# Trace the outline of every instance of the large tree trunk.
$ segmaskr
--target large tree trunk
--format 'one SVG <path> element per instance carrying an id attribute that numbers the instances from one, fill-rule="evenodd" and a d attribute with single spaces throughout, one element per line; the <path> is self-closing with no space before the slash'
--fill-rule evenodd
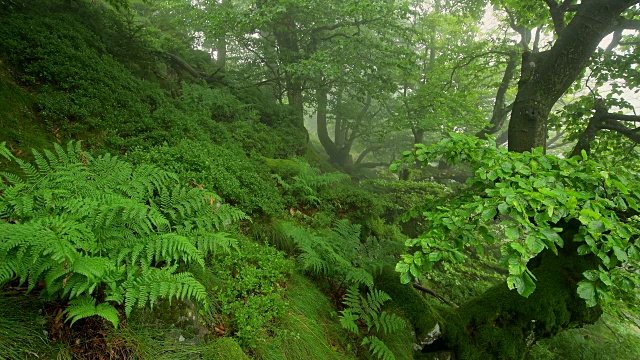
<path id="1" fill-rule="evenodd" d="M 509 150 L 521 152 L 540 146 L 544 147 L 546 142 L 546 127 L 548 115 L 556 102 L 579 76 L 602 39 L 610 32 L 623 11 L 638 1 L 631 0 L 592 0 L 581 2 L 574 17 L 566 28 L 562 30 L 557 41 L 549 51 L 534 55 L 528 52 L 523 55 L 522 73 L 517 96 L 513 108 L 509 128 Z"/>
<path id="2" fill-rule="evenodd" d="M 321 88 L 316 91 L 317 99 L 317 117 L 316 115 L 318 137 L 320 142 L 328 155 L 331 163 L 341 167 L 349 166 L 353 162 L 350 153 L 351 143 L 348 143 L 343 146 L 338 146 L 329 136 L 327 120 L 328 108 L 328 93 L 326 89 Z"/>
<path id="3" fill-rule="evenodd" d="M 576 289 L 584 271 L 598 269 L 598 259 L 593 255 L 581 256 L 577 254 L 578 243 L 573 241 L 580 223 L 575 220 L 568 224 L 561 225 L 564 229 L 562 234 L 565 244 L 557 256 L 548 249 L 530 262 L 530 267 L 537 279 L 535 292 L 528 298 L 521 297 L 516 291 L 508 289 L 506 284 L 501 284 L 490 289 L 478 297 L 451 312 L 444 327 L 443 336 L 446 344 L 456 355 L 457 359 L 507 359 L 512 360 L 523 359 L 532 345 L 538 340 L 551 337 L 562 330 L 593 323 L 601 316 L 602 310 L 599 306 L 588 308 L 584 300 L 578 297 Z M 429 352 L 429 346 L 422 351 Z"/>

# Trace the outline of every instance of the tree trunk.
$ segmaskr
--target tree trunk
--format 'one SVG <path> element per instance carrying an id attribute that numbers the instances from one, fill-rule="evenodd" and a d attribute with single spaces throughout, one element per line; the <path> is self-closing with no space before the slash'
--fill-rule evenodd
<path id="1" fill-rule="evenodd" d="M 598 259 L 593 255 L 581 256 L 576 252 L 580 243 L 573 241 L 580 224 L 575 220 L 567 224 L 561 225 L 564 229 L 561 235 L 565 242 L 564 248 L 559 249 L 559 256 L 547 250 L 530 261 L 530 268 L 536 277 L 537 288 L 529 298 L 524 298 L 515 291 L 509 290 L 506 284 L 501 284 L 490 289 L 480 296 L 463 305 L 448 315 L 443 334 L 445 342 L 456 354 L 457 359 L 507 359 L 512 360 L 523 359 L 532 345 L 538 340 L 551 337 L 565 329 L 591 324 L 598 320 L 603 310 L 599 306 L 588 308 L 584 300 L 577 295 L 576 289 L 584 271 L 598 269 Z M 428 346 L 423 351 L 429 352 Z"/>
<path id="2" fill-rule="evenodd" d="M 226 70 L 227 44 L 226 35 L 222 34 L 216 40 L 216 54 L 217 52 L 216 60 L 216 64 L 219 72 L 223 72 Z M 220 0 L 218 4 L 218 8 L 223 9 L 226 5 L 226 0 Z"/>
<path id="3" fill-rule="evenodd" d="M 637 2 L 633 0 L 594 0 L 581 2 L 575 15 L 569 24 L 560 34 L 559 38 L 549 51 L 535 55 L 527 51 L 523 56 L 522 72 L 517 96 L 513 108 L 509 128 L 509 150 L 521 152 L 540 146 L 544 147 L 546 142 L 546 129 L 547 119 L 552 107 L 578 77 L 583 70 L 602 39 L 610 32 L 624 10 Z"/>
<path id="4" fill-rule="evenodd" d="M 509 56 L 508 62 L 500 84 L 497 91 L 491 119 L 489 125 L 476 134 L 476 136 L 485 140 L 487 135 L 497 133 L 503 126 L 506 120 L 509 110 L 506 104 L 506 95 L 516 70 L 517 66 L 517 54 L 513 51 Z"/>
<path id="5" fill-rule="evenodd" d="M 603 121 L 608 112 L 608 110 L 603 100 L 598 98 L 595 105 L 595 112 L 594 116 L 590 119 L 587 127 L 581 135 L 578 140 L 575 147 L 570 155 L 570 157 L 581 155 L 582 150 L 584 150 L 588 156 L 591 152 L 590 144 L 595 140 L 596 133 L 598 132 L 600 125 Z"/>
<path id="6" fill-rule="evenodd" d="M 318 137 L 320 142 L 328 155 L 331 163 L 343 168 L 352 164 L 352 160 L 351 155 L 350 156 L 351 143 L 347 142 L 344 146 L 337 146 L 335 142 L 329 136 L 327 120 L 328 108 L 328 93 L 326 89 L 321 88 L 316 90 L 317 102 L 317 117 L 316 115 Z"/>
<path id="7" fill-rule="evenodd" d="M 412 131 L 414 138 L 414 144 L 422 144 L 424 140 L 425 129 L 419 129 L 414 127 L 413 126 Z"/>
<path id="8" fill-rule="evenodd" d="M 216 50 L 217 54 L 216 61 L 216 66 L 218 67 L 218 71 L 223 72 L 226 70 L 227 47 L 226 38 L 225 36 L 222 36 L 216 40 Z"/>

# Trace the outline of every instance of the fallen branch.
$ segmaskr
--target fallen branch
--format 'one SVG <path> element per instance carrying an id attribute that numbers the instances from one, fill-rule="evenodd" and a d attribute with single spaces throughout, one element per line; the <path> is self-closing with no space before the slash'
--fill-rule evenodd
<path id="1" fill-rule="evenodd" d="M 221 68 L 211 75 L 207 75 L 197 70 L 190 65 L 185 61 L 176 55 L 166 52 L 156 52 L 160 55 L 165 57 L 169 61 L 181 69 L 185 71 L 195 78 L 205 80 L 209 84 L 220 83 L 224 83 L 224 79 L 220 76 L 216 77 Z"/>
<path id="2" fill-rule="evenodd" d="M 421 285 L 415 282 L 412 284 L 414 288 L 422 292 L 426 293 L 435 297 L 442 302 L 446 304 L 455 308 L 456 308 L 460 307 L 458 305 L 446 299 L 432 290 Z"/>

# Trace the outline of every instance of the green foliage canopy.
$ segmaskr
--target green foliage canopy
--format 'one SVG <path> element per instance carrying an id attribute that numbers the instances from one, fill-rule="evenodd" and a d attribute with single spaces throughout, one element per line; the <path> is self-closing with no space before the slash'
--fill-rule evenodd
<path id="1" fill-rule="evenodd" d="M 423 214 L 429 220 L 429 229 L 416 239 L 408 240 L 405 244 L 416 251 L 412 254 L 403 255 L 403 259 L 396 267 L 405 283 L 418 276 L 423 271 L 430 271 L 438 261 L 462 262 L 466 256 L 462 253 L 466 247 L 473 247 L 481 253 L 485 245 L 501 241 L 504 266 L 509 267 L 508 286 L 527 297 L 535 290 L 535 279 L 527 265 L 531 260 L 544 251 L 558 253 L 558 249 L 567 246 L 559 234 L 563 225 L 571 221 L 579 221 L 579 232 L 572 241 L 579 243 L 577 250 L 580 255 L 594 254 L 599 260 L 598 268 L 583 273 L 584 278 L 577 286 L 578 294 L 591 306 L 608 303 L 615 297 L 623 297 L 637 287 L 640 258 L 638 217 L 640 196 L 637 174 L 618 168 L 607 168 L 585 157 L 565 159 L 543 154 L 540 149 L 524 153 L 507 152 L 505 148 L 497 148 L 493 141 L 488 142 L 452 133 L 450 138 L 430 147 L 419 145 L 403 154 L 404 164 L 420 163 L 425 166 L 434 161 L 444 160 L 452 164 L 463 164 L 470 167 L 473 174 L 462 191 L 445 205 L 435 205 Z"/>

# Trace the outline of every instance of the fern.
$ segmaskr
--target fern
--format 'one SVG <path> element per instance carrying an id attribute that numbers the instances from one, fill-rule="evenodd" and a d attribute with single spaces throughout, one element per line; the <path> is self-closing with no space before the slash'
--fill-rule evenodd
<path id="1" fill-rule="evenodd" d="M 157 300 L 161 298 L 183 300 L 187 298 L 200 302 L 205 308 L 208 307 L 206 288 L 194 278 L 192 274 L 187 272 L 177 274 L 173 274 L 175 267 L 161 269 L 151 268 L 141 276 L 131 280 L 123 285 L 126 289 L 125 302 L 125 309 L 127 317 L 135 306 L 144 307 L 148 304 L 152 307 Z"/>
<path id="2" fill-rule="evenodd" d="M 0 143 L 0 156 L 1 156 L 9 160 L 15 159 L 14 158 L 14 157 L 10 150 L 6 147 L 6 141 L 4 141 Z"/>
<path id="3" fill-rule="evenodd" d="M 374 265 L 376 259 L 364 258 L 361 254 L 366 251 L 360 240 L 360 227 L 349 223 L 347 220 L 341 220 L 336 222 L 332 230 L 323 232 L 316 232 L 292 223 L 281 223 L 279 227 L 282 233 L 292 239 L 299 253 L 298 257 L 304 270 L 316 276 L 323 276 L 330 280 L 339 283 L 358 284 L 373 288 L 373 276 L 370 270 Z"/>
<path id="4" fill-rule="evenodd" d="M 93 316 L 98 316 L 103 318 L 112 323 L 117 329 L 119 322 L 118 314 L 119 314 L 117 309 L 111 305 L 106 303 L 101 303 L 96 305 L 96 299 L 88 296 L 82 296 L 70 301 L 68 306 L 64 313 L 66 314 L 72 325 L 77 321 L 81 319 Z"/>
<path id="5" fill-rule="evenodd" d="M 385 360 L 395 360 L 395 356 L 383 341 L 381 341 L 378 337 L 374 336 L 370 336 L 363 338 L 361 345 L 365 346 L 369 344 L 369 350 L 371 354 L 378 357 L 378 359 Z"/>
<path id="6" fill-rule="evenodd" d="M 3 173 L 0 197 L 0 285 L 16 279 L 31 292 L 44 280 L 43 297 L 70 300 L 66 314 L 71 323 L 88 316 L 100 316 L 118 326 L 116 305 L 124 304 L 127 316 L 134 307 L 151 306 L 160 299 L 189 299 L 207 307 L 206 289 L 189 273 L 176 273 L 176 269 L 194 264 L 204 267 L 206 257 L 217 252 L 230 252 L 236 248 L 237 242 L 221 230 L 248 217 L 244 213 L 228 205 L 218 206 L 211 192 L 180 185 L 176 175 L 146 163 L 136 167 L 115 157 L 108 155 L 97 157 L 83 151 L 79 142 L 70 142 L 65 148 L 54 143 L 54 151 L 34 152 L 34 163 L 27 163 L 12 157 L 4 145 L 0 144 L 0 155 L 16 162 L 25 176 Z M 98 304 L 97 299 L 107 299 Z"/>
<path id="7" fill-rule="evenodd" d="M 274 174 L 273 177 L 280 186 L 286 195 L 291 197 L 296 200 L 309 205 L 319 205 L 320 201 L 317 195 L 319 191 L 332 185 L 350 178 L 347 174 L 337 172 L 321 174 L 319 170 L 311 166 L 306 162 L 296 159 L 297 167 L 299 171 L 297 175 L 285 180 L 279 174 Z"/>
<path id="8" fill-rule="evenodd" d="M 346 308 L 341 311 L 340 319 L 340 323 L 343 328 L 352 333 L 363 337 L 362 345 L 369 345 L 369 352 L 380 359 L 395 359 L 394 355 L 382 341 L 378 337 L 372 334 L 383 332 L 387 334 L 402 329 L 406 324 L 401 318 L 391 313 L 382 310 L 383 304 L 391 299 L 388 294 L 380 290 L 372 289 L 368 292 L 366 296 L 362 296 L 359 291 L 357 286 L 353 286 L 348 289 L 343 302 Z M 360 329 L 358 323 L 364 324 L 365 329 Z"/>

